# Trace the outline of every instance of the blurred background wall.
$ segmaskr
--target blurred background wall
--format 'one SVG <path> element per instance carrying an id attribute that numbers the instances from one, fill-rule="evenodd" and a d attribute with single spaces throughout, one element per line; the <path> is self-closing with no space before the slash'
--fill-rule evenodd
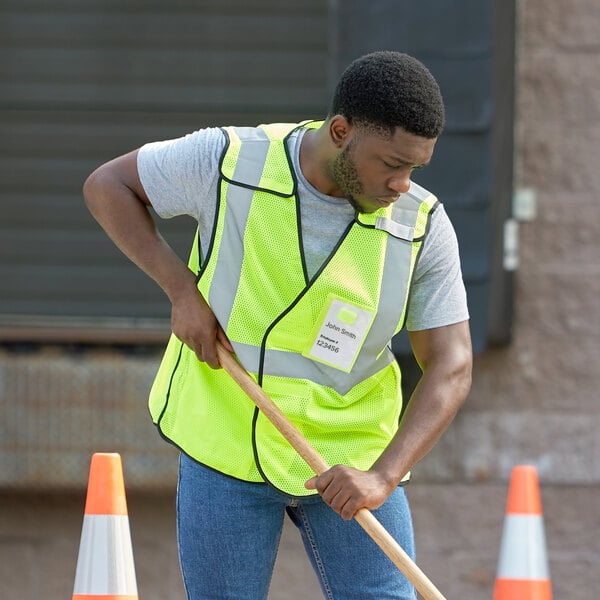
<path id="1" fill-rule="evenodd" d="M 172 138 L 204 126 L 323 118 L 335 79 L 349 60 L 367 51 L 384 48 L 408 51 L 424 61 L 438 79 L 447 103 L 448 123 L 431 166 L 415 179 L 436 193 L 446 207 L 458 233 L 471 312 L 476 356 L 473 388 L 469 400 L 437 448 L 415 471 L 416 480 L 440 482 L 506 481 L 515 462 L 535 463 L 544 482 L 566 484 L 600 483 L 599 411 L 596 396 L 600 385 L 597 289 L 600 172 L 594 151 L 600 138 L 599 8 L 593 0 L 421 2 L 305 0 L 301 1 L 71 0 L 3 0 L 0 4 L 0 205 L 0 488 L 11 490 L 81 489 L 85 486 L 90 454 L 98 450 L 122 453 L 128 489 L 161 490 L 175 485 L 176 452 L 159 438 L 146 411 L 146 397 L 168 333 L 168 304 L 160 291 L 113 248 L 83 207 L 80 186 L 97 165 L 151 140 Z M 194 225 L 184 218 L 160 224 L 166 236 L 184 256 Z M 418 374 L 401 337 L 393 343 L 406 372 L 407 389 Z"/>

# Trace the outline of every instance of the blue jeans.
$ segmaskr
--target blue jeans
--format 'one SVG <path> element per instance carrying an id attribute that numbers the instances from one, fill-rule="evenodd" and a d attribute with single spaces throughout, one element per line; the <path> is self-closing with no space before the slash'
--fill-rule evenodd
<path id="1" fill-rule="evenodd" d="M 197 463 L 182 453 L 180 459 L 177 505 L 178 544 L 183 578 L 189 600 L 265 600 L 267 596 L 286 512 L 300 531 L 307 553 L 316 573 L 325 597 L 330 600 L 359 600 L 373 599 L 416 600 L 414 588 L 355 520 L 345 521 L 317 496 L 302 498 L 289 497 L 266 484 L 245 482 L 220 474 Z M 412 521 L 404 489 L 399 486 L 382 507 L 372 512 L 410 556 L 414 558 L 414 545 Z"/>

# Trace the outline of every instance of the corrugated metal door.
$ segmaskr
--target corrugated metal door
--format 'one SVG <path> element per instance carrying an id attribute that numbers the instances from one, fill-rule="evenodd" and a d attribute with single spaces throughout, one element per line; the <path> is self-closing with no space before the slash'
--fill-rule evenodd
<path id="1" fill-rule="evenodd" d="M 98 164 L 149 141 L 176 137 L 202 126 L 296 120 L 324 116 L 333 83 L 349 60 L 367 51 L 384 48 L 408 51 L 425 62 L 439 80 L 447 103 L 447 125 L 431 166 L 416 179 L 437 193 L 447 208 L 458 232 L 470 304 L 475 345 L 479 350 L 491 341 L 506 341 L 510 332 L 511 278 L 502 268 L 502 222 L 509 214 L 512 189 L 512 136 L 514 0 L 461 0 L 456 2 L 377 0 L 251 0 L 4 0 L 0 5 L 0 207 L 0 337 L 43 339 L 164 339 L 170 307 L 157 286 L 119 254 L 85 210 L 80 190 L 84 179 Z M 183 256 L 195 228 L 188 219 L 161 223 L 161 229 Z"/>
<path id="2" fill-rule="evenodd" d="M 89 215 L 82 202 L 81 187 L 87 175 L 99 164 L 149 141 L 172 138 L 206 125 L 255 124 L 266 121 L 293 121 L 325 113 L 327 98 L 327 3 L 320 0 L 277 1 L 209 0 L 4 0 L 0 5 L 0 200 L 2 215 L 0 222 L 0 329 L 4 337 L 39 338 L 49 326 L 48 337 L 98 338 L 108 327 L 110 339 L 127 337 L 132 330 L 139 339 L 145 328 L 162 335 L 170 307 L 157 286 L 120 255 Z M 185 218 L 162 223 L 161 229 L 182 255 L 186 253 L 195 225 Z"/>

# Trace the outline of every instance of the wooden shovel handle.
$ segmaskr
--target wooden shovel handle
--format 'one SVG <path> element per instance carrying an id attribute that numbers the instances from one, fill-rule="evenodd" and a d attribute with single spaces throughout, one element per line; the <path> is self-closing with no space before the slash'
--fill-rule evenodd
<path id="1" fill-rule="evenodd" d="M 238 362 L 233 355 L 218 342 L 217 348 L 220 364 L 307 463 L 318 476 L 330 468 L 324 460 L 300 432 L 279 409 L 263 390 Z M 368 509 L 362 508 L 355 514 L 354 518 L 420 593 L 425 600 L 446 600 L 440 592 Z"/>

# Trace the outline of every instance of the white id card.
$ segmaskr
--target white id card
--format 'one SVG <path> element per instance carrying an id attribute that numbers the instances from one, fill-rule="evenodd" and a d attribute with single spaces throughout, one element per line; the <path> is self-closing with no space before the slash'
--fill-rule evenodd
<path id="1" fill-rule="evenodd" d="M 322 320 L 318 325 L 318 329 L 310 350 L 304 353 L 305 356 L 346 372 L 351 370 L 365 339 L 373 319 L 374 313 L 338 299 L 331 297 L 329 306 Z"/>

